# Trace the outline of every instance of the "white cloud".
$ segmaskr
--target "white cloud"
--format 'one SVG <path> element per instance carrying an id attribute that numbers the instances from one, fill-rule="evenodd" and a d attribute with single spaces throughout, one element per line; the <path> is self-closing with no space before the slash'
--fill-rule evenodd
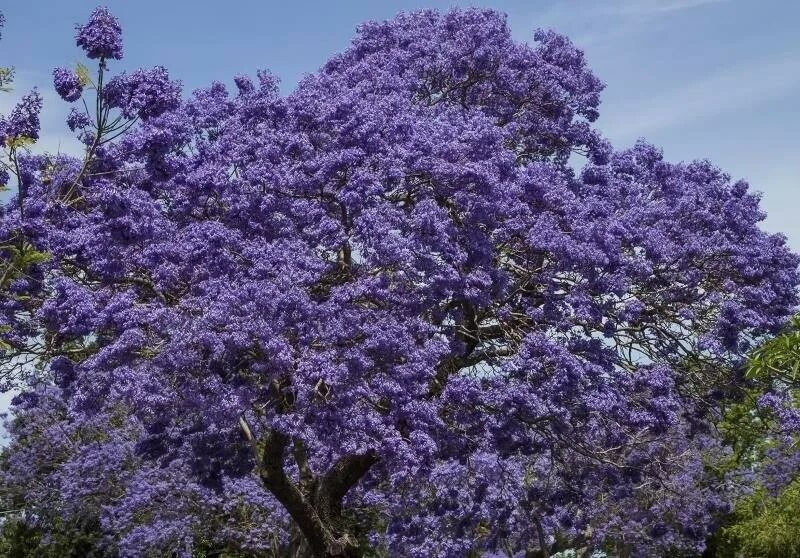
<path id="1" fill-rule="evenodd" d="M 537 11 L 535 15 L 536 21 L 535 27 L 548 26 L 569 35 L 574 42 L 584 48 L 600 43 L 604 43 L 645 30 L 653 23 L 665 18 L 691 9 L 720 4 L 730 3 L 734 0 L 553 0 L 545 9 Z"/>
<path id="2" fill-rule="evenodd" d="M 721 4 L 729 0 L 618 0 L 620 1 L 611 2 L 610 9 L 616 13 L 624 15 L 638 15 L 655 14 L 669 12 L 673 12 L 695 8 L 711 4 Z"/>
<path id="3" fill-rule="evenodd" d="M 800 87 L 800 53 L 791 53 L 777 59 L 752 61 L 733 67 L 726 68 L 699 81 L 684 85 L 655 96 L 631 100 L 626 103 L 620 102 L 605 108 L 600 125 L 612 139 L 625 142 L 650 133 L 676 127 L 721 114 L 743 109 L 779 97 Z"/>

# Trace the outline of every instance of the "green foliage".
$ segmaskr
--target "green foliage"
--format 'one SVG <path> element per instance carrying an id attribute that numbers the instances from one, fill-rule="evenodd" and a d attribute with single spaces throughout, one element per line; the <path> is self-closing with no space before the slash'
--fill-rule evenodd
<path id="1" fill-rule="evenodd" d="M 95 522 L 85 525 L 67 525 L 62 522 L 53 523 L 48 529 L 47 537 L 38 529 L 29 525 L 20 517 L 13 517 L 0 524 L 0 557 L 8 558 L 88 558 L 104 556 L 99 543 L 100 537 L 99 523 Z"/>
<path id="2" fill-rule="evenodd" d="M 773 445 L 769 435 L 774 426 L 774 419 L 766 412 L 758 407 L 757 401 L 764 391 L 763 385 L 745 390 L 740 400 L 730 403 L 718 428 L 726 444 L 733 448 L 733 452 L 727 460 L 712 465 L 722 474 L 744 466 L 753 466 L 761 462 L 764 458 L 765 452 Z"/>
<path id="3" fill-rule="evenodd" d="M 771 434 L 776 426 L 774 417 L 757 405 L 758 398 L 770 389 L 789 390 L 796 405 L 800 402 L 800 317 L 796 317 L 783 333 L 763 343 L 751 356 L 747 366 L 746 375 L 751 384 L 740 399 L 727 408 L 723 419 L 718 426 L 725 439 L 735 450 L 730 459 L 715 465 L 723 473 L 741 467 L 757 467 L 765 463 L 767 450 L 776 444 Z M 761 487 L 739 501 L 721 529 L 711 541 L 709 555 L 721 558 L 739 557 L 756 558 L 800 558 L 800 478 L 796 478 L 778 494 L 773 494 Z"/>
<path id="4" fill-rule="evenodd" d="M 50 260 L 50 255 L 44 252 L 39 251 L 31 244 L 27 242 L 22 242 L 20 246 L 10 243 L 0 245 L 0 253 L 3 257 L 0 261 L 0 290 L 4 288 L 14 280 L 26 274 L 32 267 Z"/>
<path id="5" fill-rule="evenodd" d="M 85 65 L 79 62 L 76 66 L 76 73 L 82 86 L 86 87 L 89 86 L 94 86 L 94 82 L 93 82 L 89 68 Z"/>
<path id="6" fill-rule="evenodd" d="M 771 414 L 758 406 L 758 398 L 769 390 L 776 389 L 783 391 L 788 390 L 795 402 L 800 403 L 800 383 L 800 317 L 796 317 L 780 335 L 766 341 L 750 355 L 746 370 L 746 376 L 750 382 L 750 387 L 743 392 L 738 400 L 729 404 L 722 420 L 718 426 L 726 442 L 734 448 L 732 462 L 738 465 L 750 465 L 760 462 L 764 457 L 764 452 L 773 445 L 770 435 L 774 430 L 775 422 Z"/>
<path id="7" fill-rule="evenodd" d="M 7 147 L 11 149 L 28 148 L 36 143 L 36 140 L 25 136 L 18 136 L 6 138 L 5 142 Z"/>
<path id="8" fill-rule="evenodd" d="M 797 316 L 792 322 L 785 332 L 778 336 L 767 341 L 754 352 L 751 358 L 748 369 L 748 377 L 763 382 L 780 382 L 792 388 L 797 388 L 800 377 L 800 316 Z"/>
<path id="9" fill-rule="evenodd" d="M 730 524 L 721 531 L 717 545 L 717 556 L 745 556 L 751 558 L 800 558 L 800 480 L 797 479 L 775 498 L 762 488 L 740 501 L 737 505 Z"/>
<path id="10" fill-rule="evenodd" d="M 0 556 L 8 558 L 24 558 L 32 556 L 39 545 L 41 538 L 41 534 L 34 529 L 30 528 L 22 521 L 16 518 L 11 518 L 4 521 L 0 527 Z"/>

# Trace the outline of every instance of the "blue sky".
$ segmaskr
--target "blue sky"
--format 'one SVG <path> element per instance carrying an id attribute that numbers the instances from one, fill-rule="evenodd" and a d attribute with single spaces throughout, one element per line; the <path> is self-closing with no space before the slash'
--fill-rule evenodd
<path id="1" fill-rule="evenodd" d="M 767 230 L 786 233 L 794 250 L 800 251 L 800 109 L 797 102 L 800 97 L 800 3 L 795 0 L 534 0 L 468 2 L 427 0 L 387 1 L 294 1 L 108 0 L 107 5 L 123 21 L 126 56 L 118 69 L 164 64 L 190 90 L 216 80 L 230 82 L 233 75 L 267 67 L 283 79 L 283 89 L 288 92 L 303 74 L 315 71 L 333 53 L 345 49 L 357 24 L 368 19 L 385 19 L 402 10 L 478 5 L 505 11 L 517 39 L 529 40 L 534 29 L 546 26 L 566 34 L 585 51 L 596 74 L 607 83 L 598 125 L 617 148 L 628 146 L 641 136 L 662 147 L 670 160 L 709 158 L 737 178 L 746 178 L 755 190 L 762 191 Z M 63 121 L 67 108 L 52 92 L 50 72 L 57 65 L 72 65 L 82 58 L 73 41 L 74 23 L 83 22 L 97 3 L 83 0 L 12 1 L 2 8 L 8 21 L 0 46 L 0 65 L 14 65 L 18 71 L 15 94 L 0 96 L 0 113 L 6 112 L 17 96 L 36 84 L 45 94 L 42 149 L 75 149 Z"/>

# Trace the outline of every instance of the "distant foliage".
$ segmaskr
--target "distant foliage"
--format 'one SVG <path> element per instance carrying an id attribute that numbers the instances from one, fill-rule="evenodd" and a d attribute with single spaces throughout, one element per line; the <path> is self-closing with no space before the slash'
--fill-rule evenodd
<path id="1" fill-rule="evenodd" d="M 797 558 L 800 554 L 800 486 L 800 481 L 795 480 L 776 496 L 761 488 L 738 503 L 730 525 L 726 526 L 721 535 L 722 542 L 719 556 L 732 556 L 737 555 L 755 558 Z"/>
<path id="2" fill-rule="evenodd" d="M 754 351 L 748 363 L 748 378 L 751 384 L 742 400 L 729 408 L 721 425 L 727 439 L 736 450 L 732 460 L 726 465 L 730 468 L 742 467 L 754 477 L 749 480 L 754 489 L 738 500 L 733 511 L 712 542 L 716 556 L 744 556 L 756 558 L 789 558 L 800 556 L 800 482 L 798 471 L 797 445 L 800 439 L 800 377 L 797 372 L 800 367 L 800 318 L 795 318 L 788 328 L 779 335 L 767 341 Z"/>

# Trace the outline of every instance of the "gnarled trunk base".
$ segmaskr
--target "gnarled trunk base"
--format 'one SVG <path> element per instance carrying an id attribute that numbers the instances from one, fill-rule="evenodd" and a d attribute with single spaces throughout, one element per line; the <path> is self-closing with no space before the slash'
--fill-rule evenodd
<path id="1" fill-rule="evenodd" d="M 241 419 L 242 430 L 253 445 L 257 460 L 259 476 L 263 484 L 285 508 L 295 522 L 300 535 L 292 553 L 295 558 L 361 558 L 363 551 L 354 535 L 346 530 L 342 514 L 342 502 L 348 491 L 359 482 L 377 460 L 375 453 L 343 455 L 324 475 L 315 475 L 309 465 L 305 449 L 301 441 L 295 440 L 293 445 L 294 457 L 300 472 L 299 482 L 295 482 L 287 476 L 284 467 L 284 458 L 292 440 L 280 431 L 270 430 L 261 449 L 256 444 L 246 423 Z"/>

